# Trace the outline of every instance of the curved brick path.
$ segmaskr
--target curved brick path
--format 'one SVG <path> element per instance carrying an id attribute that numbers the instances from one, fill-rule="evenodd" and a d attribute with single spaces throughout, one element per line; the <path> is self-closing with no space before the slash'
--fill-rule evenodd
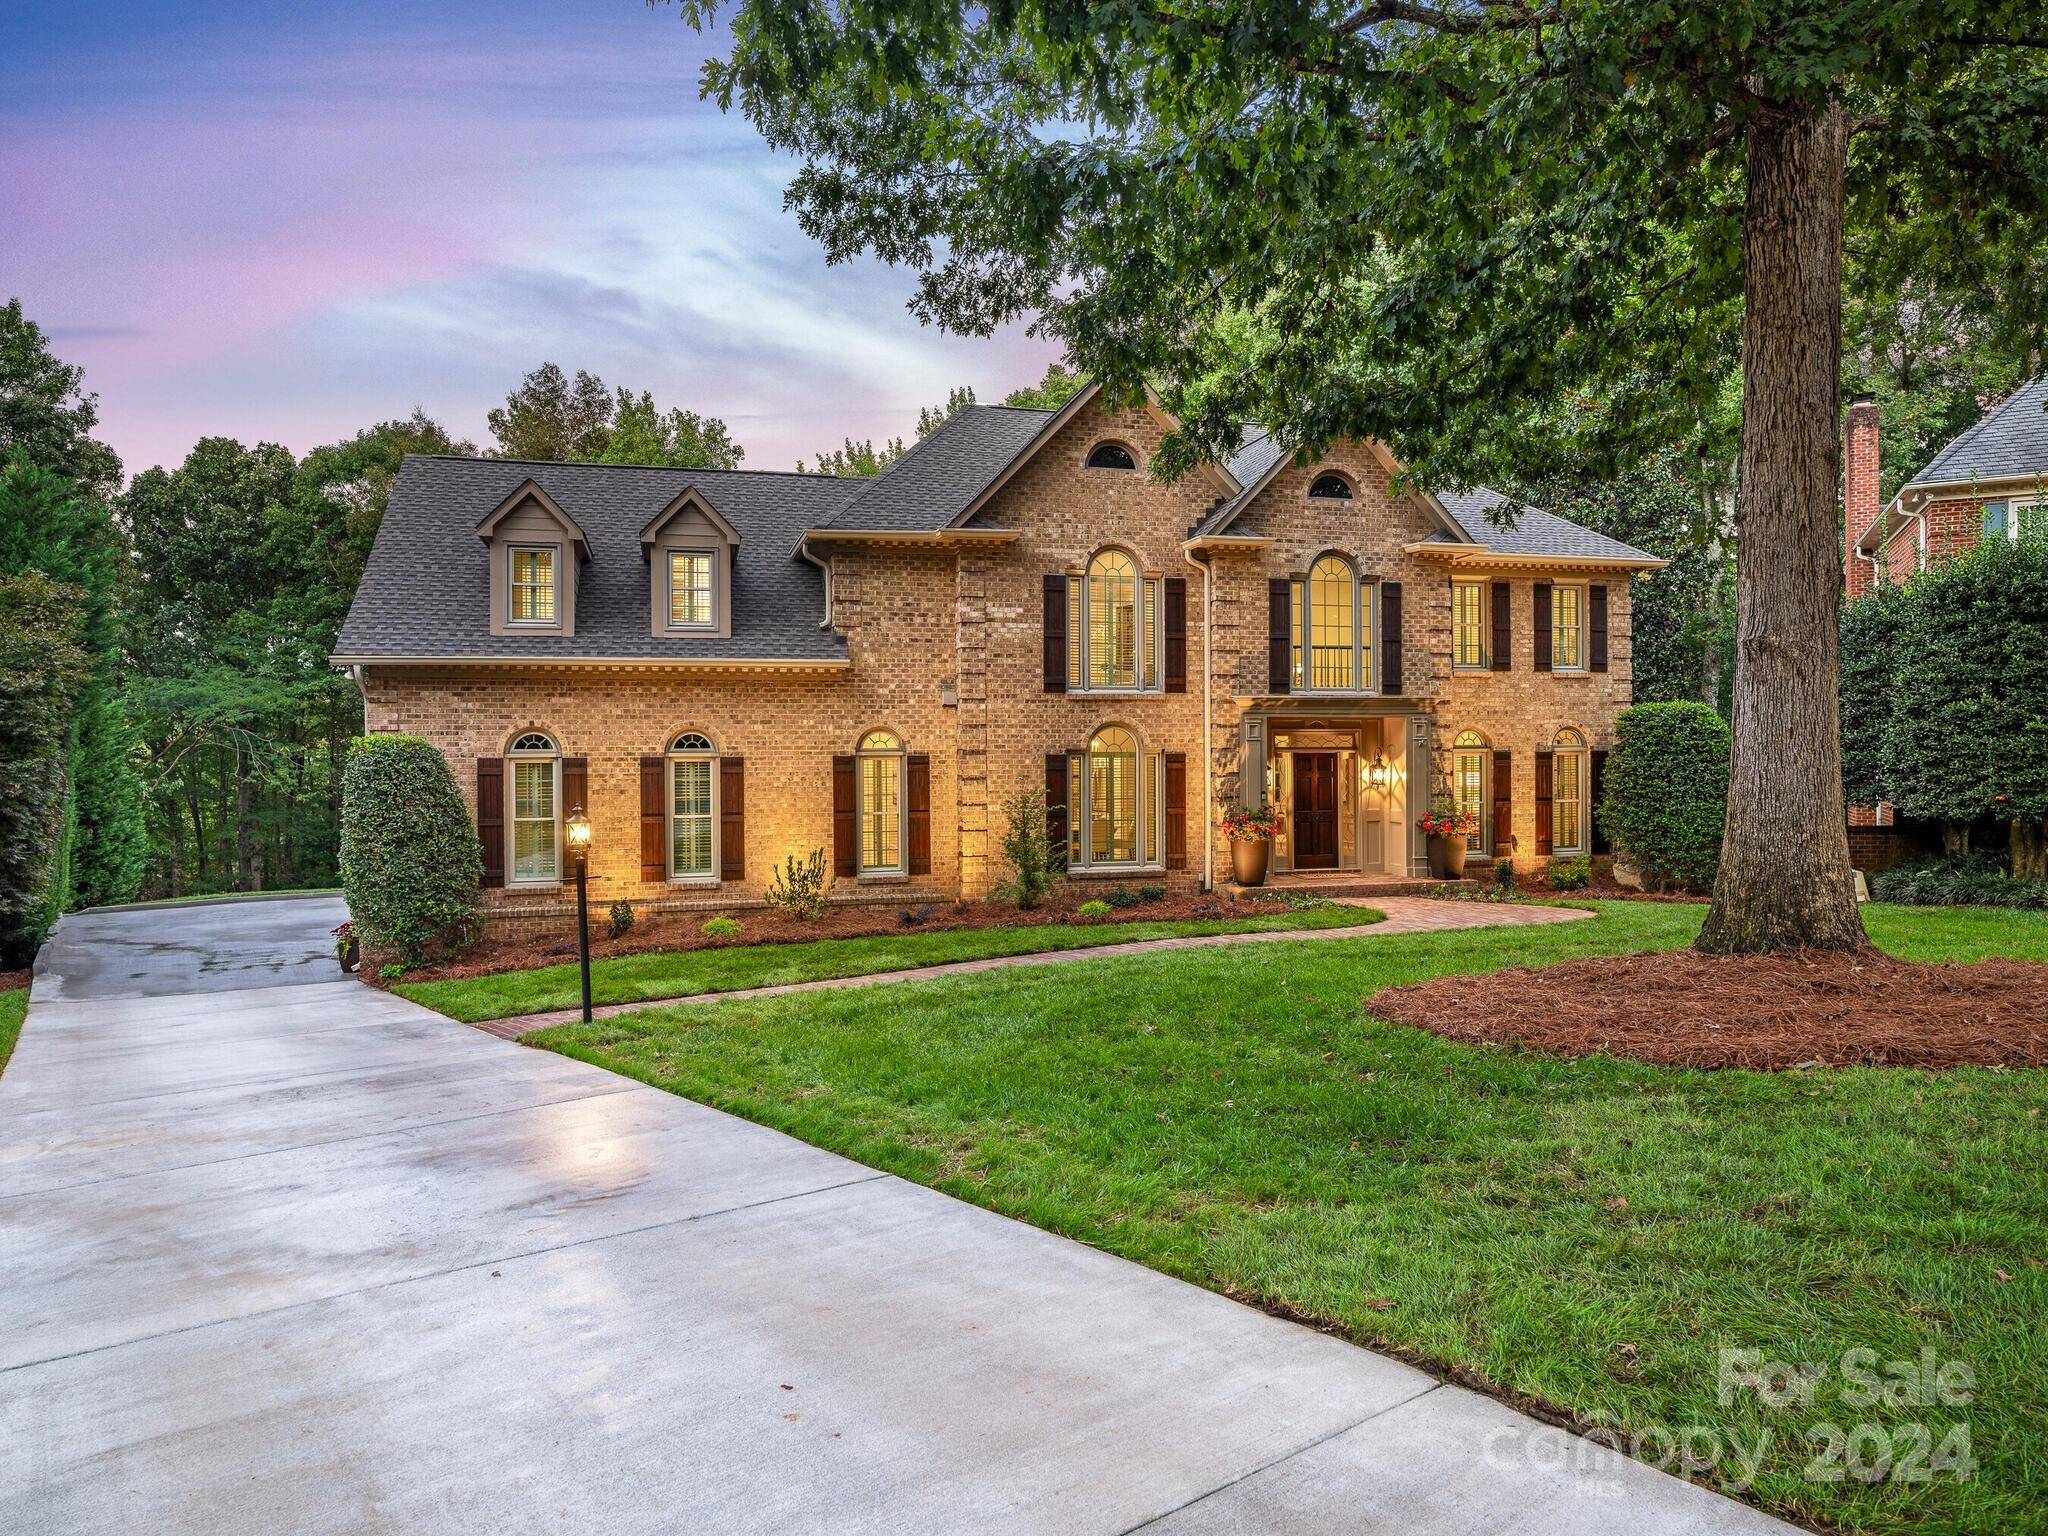
<path id="1" fill-rule="evenodd" d="M 1342 903 L 1381 911 L 1385 920 L 1364 926 L 1178 937 L 976 959 L 845 977 L 604 1005 L 592 1010 L 601 1019 L 643 1008 L 777 996 L 797 992 L 878 985 L 1006 968 L 1224 945 L 1340 939 L 1503 926 L 1545 925 L 1593 917 L 1590 909 L 1455 901 L 1412 897 L 1369 898 L 1336 898 Z M 508 1040 L 580 1018 L 580 1009 L 566 1009 L 477 1022 L 473 1027 Z"/>

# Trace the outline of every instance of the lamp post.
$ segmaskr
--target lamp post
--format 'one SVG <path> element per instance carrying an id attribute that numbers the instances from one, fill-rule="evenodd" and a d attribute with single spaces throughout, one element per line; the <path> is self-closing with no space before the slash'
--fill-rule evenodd
<path id="1" fill-rule="evenodd" d="M 587 902 L 587 859 L 592 837 L 592 825 L 580 805 L 573 808 L 565 824 L 566 840 L 575 860 L 577 893 L 578 937 L 581 989 L 582 1019 L 586 1024 L 592 1020 L 588 911 Z"/>

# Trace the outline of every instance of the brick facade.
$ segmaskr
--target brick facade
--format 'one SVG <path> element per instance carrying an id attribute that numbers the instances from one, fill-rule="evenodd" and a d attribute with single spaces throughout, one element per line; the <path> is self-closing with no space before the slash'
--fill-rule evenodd
<path id="1" fill-rule="evenodd" d="M 1258 788 L 1278 736 L 1298 729 L 1355 742 L 1342 789 L 1345 859 L 1359 867 L 1376 835 L 1386 870 L 1405 873 L 1419 853 L 1411 822 L 1448 776 L 1447 750 L 1457 731 L 1476 729 L 1512 761 L 1512 830 L 1521 859 L 1534 859 L 1536 758 L 1567 725 L 1603 751 L 1630 696 L 1629 571 L 1510 563 L 1457 569 L 1457 578 L 1509 584 L 1510 670 L 1465 673 L 1451 668 L 1451 565 L 1408 548 L 1440 528 L 1423 500 L 1390 491 L 1391 465 L 1366 444 L 1338 445 L 1313 468 L 1283 467 L 1229 531 L 1269 542 L 1188 553 L 1187 531 L 1220 494 L 1204 475 L 1157 485 L 1145 473 L 1168 424 L 1146 407 L 1107 411 L 1091 401 L 992 494 L 974 522 L 1003 530 L 1005 540 L 813 539 L 830 572 L 832 625 L 847 638 L 850 666 L 790 672 L 644 666 L 366 666 L 362 672 L 368 730 L 416 733 L 440 746 L 474 805 L 478 759 L 500 755 L 520 730 L 541 729 L 588 764 L 594 898 L 708 908 L 752 903 L 783 858 L 833 846 L 832 759 L 881 726 L 930 759 L 931 874 L 890 881 L 841 880 L 834 899 L 983 896 L 1000 876 L 1001 803 L 1017 786 L 1042 787 L 1047 754 L 1079 749 L 1105 724 L 1130 729 L 1144 751 L 1186 755 L 1186 869 L 1141 877 L 1184 886 L 1204 880 L 1204 824 Z M 1142 573 L 1186 582 L 1187 691 L 1099 695 L 1044 691 L 1045 577 L 1076 570 L 1108 543 L 1130 552 Z M 1277 697 L 1268 692 L 1268 581 L 1303 573 L 1320 553 L 1340 551 L 1366 580 L 1402 584 L 1402 686 L 1400 696 Z M 721 754 L 745 760 L 745 875 L 710 887 L 641 881 L 639 763 L 686 730 L 707 733 Z M 1541 580 L 1602 584 L 1608 605 L 1608 669 L 1574 674 L 1535 671 L 1534 584 Z M 492 891 L 499 916 L 548 916 L 564 907 L 562 889 Z M 1131 448 L 1138 472 L 1087 469 L 1088 451 L 1107 438 Z M 1376 748 L 1395 766 L 1398 783 L 1371 804 L 1363 770 Z M 1309 483 L 1335 469 L 1356 488 L 1351 500 L 1310 499 Z M 1247 722 L 1257 723 L 1267 759 L 1246 764 Z M 1228 876 L 1229 846 L 1211 839 L 1211 879 Z M 1206 653 L 1211 732 L 1202 742 Z"/>

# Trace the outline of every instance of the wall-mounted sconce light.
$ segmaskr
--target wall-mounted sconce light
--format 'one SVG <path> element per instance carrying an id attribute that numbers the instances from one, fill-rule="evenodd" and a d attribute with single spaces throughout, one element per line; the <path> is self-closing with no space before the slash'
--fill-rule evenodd
<path id="1" fill-rule="evenodd" d="M 1383 757 L 1376 752 L 1374 758 L 1366 770 L 1365 776 L 1368 786 L 1375 791 L 1385 791 L 1389 782 L 1389 768 Z"/>

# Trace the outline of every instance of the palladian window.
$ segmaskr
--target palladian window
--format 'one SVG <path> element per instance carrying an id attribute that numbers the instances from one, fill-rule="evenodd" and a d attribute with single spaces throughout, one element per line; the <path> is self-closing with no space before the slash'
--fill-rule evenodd
<path id="1" fill-rule="evenodd" d="M 510 572 L 510 618 L 513 623 L 552 624 L 556 622 L 556 548 L 552 546 L 536 547 L 515 547 L 509 550 Z"/>
<path id="2" fill-rule="evenodd" d="M 1584 736 L 1574 728 L 1564 728 L 1557 733 L 1553 761 L 1553 852 L 1558 855 L 1571 855 L 1585 852 L 1587 847 L 1586 745 Z"/>
<path id="3" fill-rule="evenodd" d="M 1084 752 L 1069 754 L 1069 866 L 1076 869 L 1154 866 L 1164 861 L 1164 766 L 1161 754 L 1143 752 L 1133 732 L 1119 725 L 1099 729 Z"/>
<path id="4" fill-rule="evenodd" d="M 1372 686 L 1372 587 L 1360 581 L 1349 561 L 1333 552 L 1316 559 L 1305 579 L 1297 578 L 1293 584 L 1291 617 L 1293 690 L 1297 692 L 1366 690 Z"/>
<path id="5" fill-rule="evenodd" d="M 716 879 L 716 806 L 717 766 L 715 749 L 710 737 L 698 732 L 685 732 L 674 739 L 670 752 L 670 877 L 679 880 Z"/>
<path id="6" fill-rule="evenodd" d="M 544 733 L 528 732 L 514 739 L 507 754 L 511 779 L 511 883 L 553 883 L 559 880 L 560 758 L 556 743 Z"/>
<path id="7" fill-rule="evenodd" d="M 874 730 L 862 737 L 856 754 L 859 867 L 862 874 L 899 874 L 904 872 L 905 769 L 907 760 L 901 739 L 888 730 Z"/>
<path id="8" fill-rule="evenodd" d="M 1468 838 L 1468 851 L 1483 855 L 1491 846 L 1488 823 L 1492 820 L 1489 790 L 1491 752 L 1486 738 L 1477 731 L 1460 732 L 1454 741 L 1452 757 L 1452 784 L 1455 803 L 1460 813 L 1477 818 L 1477 825 Z"/>
<path id="9" fill-rule="evenodd" d="M 1162 688 L 1161 578 L 1143 576 L 1132 554 L 1112 547 L 1094 555 L 1084 573 L 1068 576 L 1068 676 L 1070 691 L 1158 691 Z"/>

